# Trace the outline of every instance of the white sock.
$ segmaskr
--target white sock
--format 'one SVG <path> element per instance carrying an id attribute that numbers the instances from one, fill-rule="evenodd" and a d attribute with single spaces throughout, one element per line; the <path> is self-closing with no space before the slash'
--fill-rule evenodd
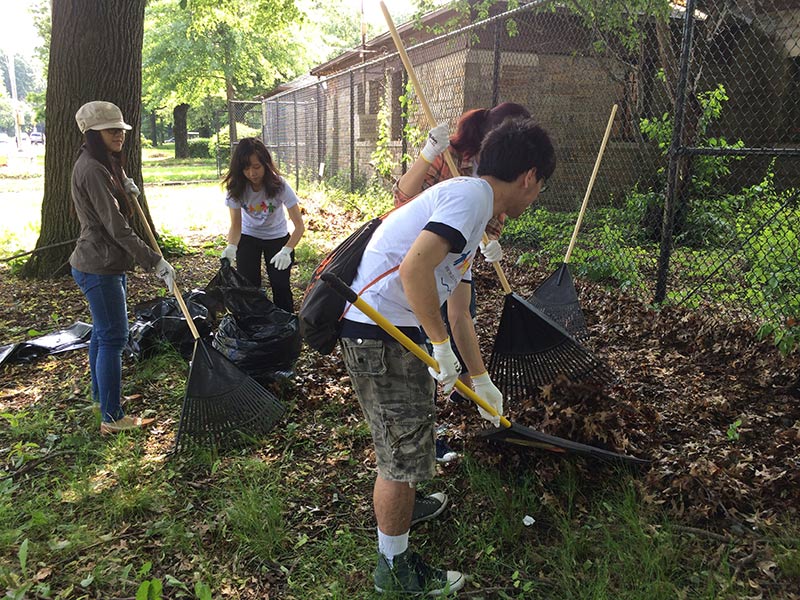
<path id="1" fill-rule="evenodd" d="M 392 536 L 385 534 L 378 529 L 378 550 L 386 559 L 389 565 L 393 567 L 393 558 L 398 555 L 404 553 L 408 548 L 409 532 L 396 536 Z"/>

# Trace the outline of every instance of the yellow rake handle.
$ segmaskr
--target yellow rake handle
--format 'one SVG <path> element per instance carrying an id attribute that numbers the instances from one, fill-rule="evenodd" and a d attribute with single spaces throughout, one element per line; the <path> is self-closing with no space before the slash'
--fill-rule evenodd
<path id="1" fill-rule="evenodd" d="M 437 125 L 422 88 L 416 76 L 414 68 L 407 54 L 404 46 L 385 3 L 381 0 L 380 6 L 383 13 L 392 38 L 397 49 L 399 55 L 408 75 L 430 127 L 434 127 Z M 506 295 L 511 294 L 511 289 L 503 270 L 499 262 L 492 263 Z M 459 172 L 448 149 L 444 151 L 444 159 L 450 171 L 452 177 L 458 176 Z M 484 232 L 483 239 L 484 244 L 488 243 L 489 238 Z"/>
<path id="2" fill-rule="evenodd" d="M 151 246 L 151 248 L 164 258 L 156 239 L 144 213 L 136 197 L 132 194 L 128 194 L 129 199 L 133 205 L 139 217 L 142 222 Z M 173 289 L 169 290 L 174 296 L 187 322 L 187 324 L 195 340 L 199 340 L 200 336 L 192 317 L 178 288 L 177 283 L 173 282 Z"/>
<path id="3" fill-rule="evenodd" d="M 437 361 L 390 322 L 380 313 L 358 295 L 335 275 L 327 273 L 322 275 L 321 279 L 349 302 L 374 321 L 377 325 L 418 358 L 438 372 L 439 368 Z M 511 428 L 511 423 L 506 417 L 499 415 L 495 409 L 469 387 L 461 381 L 457 380 L 455 386 L 460 393 L 471 400 L 492 416 L 499 416 L 501 425 L 507 428 Z"/>

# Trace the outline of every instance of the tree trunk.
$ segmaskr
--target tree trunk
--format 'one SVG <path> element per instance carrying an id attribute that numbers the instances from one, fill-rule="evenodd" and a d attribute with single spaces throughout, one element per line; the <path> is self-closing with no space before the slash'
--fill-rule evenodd
<path id="1" fill-rule="evenodd" d="M 74 117 L 78 108 L 88 101 L 101 100 L 113 102 L 119 106 L 127 123 L 133 126 L 123 150 L 127 156 L 127 172 L 142 190 L 140 129 L 141 69 L 145 0 L 52 0 L 52 22 L 46 100 L 48 123 L 48 138 L 45 150 L 45 170 L 40 235 L 35 247 L 44 249 L 34 254 L 23 268 L 22 275 L 42 278 L 62 275 L 69 272 L 68 260 L 75 244 L 62 245 L 47 249 L 43 247 L 78 238 L 79 224 L 72 205 L 70 180 L 72 169 L 82 138 Z M 142 197 L 143 208 L 147 213 L 147 206 Z M 137 223 L 133 223 L 137 232 L 141 230 Z"/>
<path id="2" fill-rule="evenodd" d="M 155 110 L 152 110 L 148 116 L 149 116 L 150 125 L 151 129 L 151 141 L 153 146 L 157 147 L 159 143 L 158 139 L 157 118 L 157 114 Z"/>
<path id="3" fill-rule="evenodd" d="M 175 158 L 189 158 L 187 126 L 187 116 L 189 105 L 184 103 L 176 106 L 173 110 L 173 134 L 175 141 Z"/>

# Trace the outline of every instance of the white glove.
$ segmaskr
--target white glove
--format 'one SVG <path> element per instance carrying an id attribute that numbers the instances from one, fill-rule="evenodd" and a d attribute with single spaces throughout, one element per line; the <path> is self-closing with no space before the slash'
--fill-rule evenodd
<path id="1" fill-rule="evenodd" d="M 503 251 L 501 246 L 497 240 L 491 240 L 485 245 L 482 241 L 479 244 L 480 249 L 485 258 L 485 261 L 492 263 L 499 262 L 503 256 Z"/>
<path id="2" fill-rule="evenodd" d="M 499 389 L 493 384 L 487 371 L 487 373 L 471 378 L 475 393 L 479 396 L 495 409 L 497 416 L 492 416 L 482 408 L 478 408 L 481 417 L 489 421 L 496 427 L 500 427 L 500 417 L 503 413 L 503 396 Z"/>
<path id="3" fill-rule="evenodd" d="M 449 129 L 447 123 L 441 123 L 430 130 L 426 143 L 421 152 L 421 156 L 430 164 L 434 159 L 445 151 L 450 144 L 449 135 Z"/>
<path id="4" fill-rule="evenodd" d="M 175 276 L 175 269 L 162 257 L 155 267 L 155 274 L 164 281 L 169 292 L 173 291 Z"/>
<path id="5" fill-rule="evenodd" d="M 273 256 L 270 262 L 276 269 L 280 270 L 284 270 L 288 268 L 291 264 L 291 258 L 292 248 L 284 245 L 278 253 Z"/>
<path id="6" fill-rule="evenodd" d="M 125 192 L 138 198 L 140 195 L 140 191 L 132 178 L 126 178 L 124 184 L 124 188 Z"/>
<path id="7" fill-rule="evenodd" d="M 449 336 L 444 341 L 438 342 L 432 342 L 433 348 L 433 357 L 437 362 L 439 366 L 439 370 L 438 374 L 432 367 L 428 369 L 431 375 L 440 383 L 445 394 L 449 394 L 452 390 L 456 382 L 461 371 L 461 366 L 451 347 Z"/>
<path id="8" fill-rule="evenodd" d="M 237 245 L 233 244 L 228 244 L 221 254 L 220 259 L 222 260 L 226 259 L 232 264 L 235 262 L 237 249 Z"/>

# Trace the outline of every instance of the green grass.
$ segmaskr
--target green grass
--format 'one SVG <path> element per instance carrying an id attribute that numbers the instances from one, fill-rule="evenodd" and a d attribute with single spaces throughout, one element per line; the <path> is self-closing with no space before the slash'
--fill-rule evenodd
<path id="1" fill-rule="evenodd" d="M 218 171 L 216 161 L 210 158 L 206 159 L 196 159 L 192 158 L 182 159 L 174 159 L 174 144 L 164 144 L 156 148 L 144 148 L 142 152 L 142 174 L 145 185 L 150 184 L 177 182 L 210 181 L 219 181 L 228 166 L 223 164 L 219 173 Z"/>

